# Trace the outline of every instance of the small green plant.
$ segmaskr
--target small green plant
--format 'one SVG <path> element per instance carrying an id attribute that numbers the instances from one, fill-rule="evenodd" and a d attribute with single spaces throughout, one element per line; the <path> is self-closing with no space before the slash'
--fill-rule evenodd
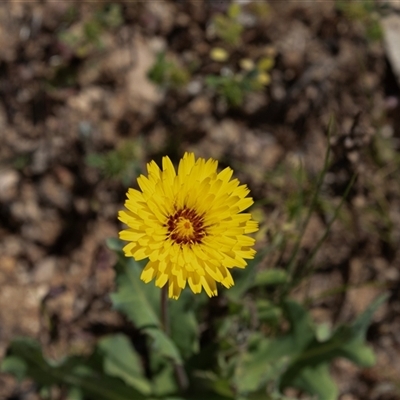
<path id="1" fill-rule="evenodd" d="M 232 2 L 228 8 L 226 14 L 218 13 L 212 17 L 211 25 L 212 31 L 215 35 L 218 38 L 230 47 L 238 47 L 241 43 L 242 35 L 245 28 L 243 24 L 240 20 L 240 17 L 243 12 L 247 13 L 258 19 L 264 19 L 270 15 L 270 8 L 268 4 L 263 2 L 251 2 L 247 5 L 243 5 L 235 2 Z"/>
<path id="2" fill-rule="evenodd" d="M 212 17 L 211 29 L 215 36 L 224 42 L 222 46 L 212 48 L 209 55 L 213 61 L 224 64 L 219 75 L 214 74 L 206 76 L 205 81 L 206 85 L 221 96 L 229 106 L 238 107 L 242 105 L 246 93 L 261 90 L 270 83 L 271 78 L 269 72 L 274 66 L 274 56 L 263 57 L 256 63 L 248 59 L 243 59 L 238 72 L 232 72 L 238 68 L 229 65 L 229 59 L 234 47 L 240 44 L 242 33 L 244 29 L 243 25 L 238 21 L 243 7 L 237 3 L 231 3 L 226 14 L 218 14 Z M 180 88 L 186 85 L 190 79 L 190 72 L 185 68 L 180 66 L 177 62 L 166 56 L 165 52 L 160 52 L 154 64 L 148 72 L 148 78 L 154 83 L 164 88 Z M 269 7 L 261 4 L 250 4 L 249 11 L 260 18 L 269 15 Z M 199 67 L 196 61 L 190 70 L 192 71 Z"/>
<path id="3" fill-rule="evenodd" d="M 244 29 L 243 25 L 238 21 L 238 17 L 241 11 L 241 6 L 237 3 L 232 3 L 229 7 L 226 15 L 222 14 L 218 14 L 213 17 L 212 21 L 212 25 L 215 30 L 215 35 L 221 39 L 229 45 L 236 46 L 240 44 L 241 40 L 241 36 Z"/>
<path id="4" fill-rule="evenodd" d="M 81 24 L 73 24 L 68 29 L 62 30 L 59 34 L 59 39 L 72 50 L 79 57 L 84 57 L 94 50 L 98 50 L 103 48 L 102 36 L 105 31 L 119 27 L 123 23 L 123 19 L 121 7 L 119 4 L 112 4 L 110 5 L 106 5 L 94 13 L 93 17 Z"/>
<path id="5" fill-rule="evenodd" d="M 269 57 L 264 57 L 255 64 L 250 59 L 245 59 L 241 61 L 242 70 L 237 73 L 231 73 L 224 75 L 210 75 L 206 77 L 206 83 L 208 87 L 216 91 L 230 106 L 235 107 L 241 106 L 247 93 L 261 90 L 270 83 L 270 77 L 269 72 L 272 68 L 274 64 L 274 60 Z"/>
<path id="6" fill-rule="evenodd" d="M 120 181 L 122 182 L 124 186 L 128 186 L 139 173 L 140 169 L 138 161 L 139 157 L 139 147 L 135 141 L 127 141 L 114 150 L 104 153 L 91 153 L 86 158 L 86 163 L 90 166 L 98 169 L 104 178 Z"/>
<path id="7" fill-rule="evenodd" d="M 342 0 L 338 0 L 336 4 L 337 9 L 341 11 L 349 20 L 354 21 L 360 21 L 364 26 L 367 39 L 373 41 L 377 40 L 381 40 L 383 36 L 383 32 L 380 23 L 379 19 L 379 15 L 377 12 L 376 3 L 372 0 L 350 1 Z"/>
<path id="8" fill-rule="evenodd" d="M 160 86 L 167 88 L 171 87 L 175 88 L 179 88 L 184 86 L 189 82 L 190 76 L 188 72 L 185 68 L 181 67 L 175 62 L 167 59 L 165 52 L 160 52 L 157 56 L 156 60 L 154 64 L 148 72 L 148 78 L 154 83 Z"/>

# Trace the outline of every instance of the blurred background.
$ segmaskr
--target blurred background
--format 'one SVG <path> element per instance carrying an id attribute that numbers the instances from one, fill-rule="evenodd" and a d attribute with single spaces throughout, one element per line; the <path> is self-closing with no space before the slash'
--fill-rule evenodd
<path id="1" fill-rule="evenodd" d="M 331 325 L 352 320 L 380 293 L 389 292 L 391 297 L 375 315 L 367 336 L 377 355 L 376 365 L 364 371 L 339 358 L 331 368 L 343 400 L 363 399 L 400 400 L 400 170 L 400 2 L 364 0 L 300 1 L 191 1 L 37 2 L 7 1 L 0 6 L 0 359 L 5 355 L 10 340 L 20 334 L 38 339 L 48 357 L 59 358 L 66 354 L 89 352 L 98 338 L 107 333 L 123 330 L 126 321 L 112 309 L 108 294 L 113 290 L 115 255 L 105 247 L 105 238 L 117 236 L 120 226 L 116 218 L 128 187 L 136 187 L 136 177 L 145 170 L 146 162 L 168 154 L 175 163 L 185 151 L 193 151 L 197 156 L 218 158 L 221 167 L 232 166 L 236 176 L 250 187 L 256 203 L 252 211 L 261 228 L 257 236 L 258 250 L 273 243 L 275 247 L 263 261 L 264 268 L 285 266 L 299 226 L 295 222 L 305 214 L 314 183 L 323 166 L 328 143 L 332 152 L 317 203 L 301 241 L 299 257 L 307 257 L 325 229 L 353 176 L 357 177 L 328 236 L 315 257 L 313 273 L 291 292 L 294 297 L 307 303 L 315 321 Z M 38 399 L 30 382 L 18 385 L 12 376 L 0 373 L 0 399 Z"/>

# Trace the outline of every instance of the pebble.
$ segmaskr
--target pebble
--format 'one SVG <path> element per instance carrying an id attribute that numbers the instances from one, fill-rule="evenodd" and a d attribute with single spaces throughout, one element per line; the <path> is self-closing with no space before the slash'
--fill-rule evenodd
<path id="1" fill-rule="evenodd" d="M 18 172 L 12 169 L 7 169 L 0 172 L 0 202 L 8 202 L 12 200 L 16 197 L 17 193 L 17 187 L 19 180 L 19 176 Z"/>
<path id="2" fill-rule="evenodd" d="M 50 281 L 50 280 L 53 276 L 56 270 L 56 266 L 57 262 L 55 257 L 46 257 L 36 264 L 33 274 L 33 278 L 34 282 L 38 283 L 42 283 Z"/>

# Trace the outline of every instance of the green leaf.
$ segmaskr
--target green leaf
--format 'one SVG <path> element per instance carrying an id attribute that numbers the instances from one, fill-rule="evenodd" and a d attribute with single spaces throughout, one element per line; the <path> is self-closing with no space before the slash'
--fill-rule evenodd
<path id="1" fill-rule="evenodd" d="M 160 300 L 161 290 L 152 284 L 145 284 L 140 278 L 141 271 L 143 267 L 132 258 L 126 258 L 120 255 L 116 266 L 117 276 L 116 280 L 117 284 L 117 291 L 111 295 L 112 302 L 115 308 L 126 315 L 138 329 L 140 329 L 150 337 L 153 341 L 152 346 L 165 356 L 172 359 L 179 364 L 182 364 L 182 359 L 179 350 L 172 340 L 165 334 L 161 328 L 160 313 Z"/>
<path id="2" fill-rule="evenodd" d="M 247 351 L 240 354 L 237 361 L 234 380 L 237 392 L 240 393 L 246 393 L 253 392 L 261 387 L 262 384 L 266 382 L 267 376 L 271 371 L 269 370 L 273 364 L 269 362 L 270 355 L 269 351 L 271 348 L 271 340 L 268 339 L 259 334 L 254 334 L 251 347 L 248 348 Z M 284 353 L 277 356 L 279 357 L 284 355 Z"/>
<path id="3" fill-rule="evenodd" d="M 15 376 L 18 381 L 21 382 L 26 376 L 28 367 L 25 361 L 22 359 L 18 357 L 12 356 L 10 356 L 6 358 L 5 359 L 1 365 L 0 371 L 2 372 L 9 373 Z"/>
<path id="4" fill-rule="evenodd" d="M 232 19 L 236 19 L 239 15 L 241 11 L 241 7 L 240 4 L 236 3 L 232 3 L 229 7 L 227 13 L 228 17 Z"/>
<path id="5" fill-rule="evenodd" d="M 122 249 L 124 246 L 124 242 L 121 240 L 115 237 L 111 237 L 106 239 L 106 244 L 109 249 L 114 251 L 118 253 L 122 253 Z"/>
<path id="6" fill-rule="evenodd" d="M 84 400 L 84 397 L 82 392 L 83 391 L 78 388 L 74 387 L 68 391 L 67 399 L 70 400 Z"/>
<path id="7" fill-rule="evenodd" d="M 329 400 L 337 397 L 329 397 L 328 395 L 331 391 L 324 392 L 322 387 L 313 382 L 314 379 L 323 382 L 328 387 L 332 387 L 333 383 L 328 381 L 329 377 L 327 371 L 329 362 L 338 357 L 344 357 L 363 367 L 371 367 L 375 362 L 375 357 L 371 348 L 366 344 L 365 339 L 366 332 L 372 318 L 373 314 L 382 303 L 387 299 L 387 295 L 382 295 L 369 306 L 365 312 L 358 317 L 352 325 L 343 325 L 336 329 L 331 338 L 321 343 L 315 334 L 311 341 L 308 338 L 309 344 L 301 353 L 296 356 L 287 370 L 281 377 L 281 388 L 289 386 L 295 386 L 308 391 L 309 393 L 317 395 L 320 400 Z M 303 322 L 294 327 L 293 332 L 294 335 L 300 335 L 307 330 Z M 289 319 L 295 319 L 294 308 Z M 318 379 L 314 375 L 321 375 Z"/>
<path id="8" fill-rule="evenodd" d="M 328 364 L 324 363 L 325 364 L 320 364 L 314 367 L 312 366 L 305 366 L 292 382 L 293 386 L 304 390 L 309 393 L 317 396 L 319 400 L 337 400 L 338 396 L 338 390 L 334 382 L 329 373 L 329 368 Z"/>
<path id="9" fill-rule="evenodd" d="M 257 63 L 257 69 L 261 71 L 268 71 L 272 69 L 275 63 L 273 58 L 269 57 L 262 57 Z"/>
<path id="10" fill-rule="evenodd" d="M 291 350 L 287 345 L 279 340 L 270 340 L 259 334 L 254 334 L 252 346 L 248 348 L 246 352 L 241 353 L 238 359 L 234 380 L 238 394 L 243 394 L 256 391 L 269 380 L 276 379 L 285 368 L 288 362 L 288 354 Z M 279 345 L 281 343 L 284 345 Z"/>
<path id="11" fill-rule="evenodd" d="M 256 302 L 257 311 L 258 319 L 263 322 L 268 322 L 271 324 L 277 325 L 279 322 L 282 315 L 282 311 L 280 307 L 275 306 L 274 304 L 267 300 L 261 299 L 257 299 Z"/>
<path id="12" fill-rule="evenodd" d="M 205 78 L 206 85 L 210 87 L 211 88 L 215 89 L 220 86 L 223 81 L 223 78 L 213 75 L 207 75 Z"/>
<path id="13" fill-rule="evenodd" d="M 174 342 L 161 330 L 155 327 L 146 327 L 142 331 L 152 338 L 152 343 L 151 347 L 152 351 L 157 353 L 165 357 L 173 360 L 179 364 L 182 364 L 182 359 L 178 349 Z"/>
<path id="14" fill-rule="evenodd" d="M 154 395 L 158 398 L 160 397 L 163 398 L 173 394 L 179 392 L 179 386 L 178 388 L 175 372 L 173 365 L 164 358 L 161 358 L 161 355 L 156 352 L 152 352 L 150 355 L 150 367 L 153 373 L 152 379 Z"/>
<path id="15" fill-rule="evenodd" d="M 287 272 L 282 269 L 281 269 L 271 268 L 273 269 L 269 269 L 261 271 L 256 275 L 255 281 L 253 286 L 274 286 L 282 284 L 287 282 L 289 278 L 288 277 Z"/>
<path id="16" fill-rule="evenodd" d="M 332 333 L 331 327 L 329 323 L 321 323 L 316 326 L 316 332 L 315 330 L 316 337 L 319 342 L 325 342 L 331 337 Z"/>
<path id="17" fill-rule="evenodd" d="M 352 326 L 353 329 L 358 337 L 365 339 L 366 333 L 369 326 L 371 322 L 373 315 L 384 302 L 388 299 L 389 295 L 390 294 L 386 293 L 380 296 L 373 301 L 367 308 L 355 321 Z"/>
<path id="18" fill-rule="evenodd" d="M 12 340 L 8 350 L 8 355 L 2 363 L 2 370 L 5 372 L 21 372 L 19 378 L 32 378 L 37 385 L 39 389 L 49 387 L 53 385 L 65 385 L 70 388 L 75 388 L 80 389 L 86 399 L 97 400 L 145 400 L 144 396 L 133 388 L 127 386 L 120 380 L 103 374 L 87 365 L 87 360 L 81 357 L 71 357 L 59 362 L 49 361 L 44 358 L 39 344 L 32 339 L 26 338 Z M 26 367 L 23 376 L 21 367 L 23 363 Z"/>
<path id="19" fill-rule="evenodd" d="M 288 337 L 290 337 L 293 342 L 293 346 L 297 348 L 299 353 L 313 340 L 314 336 L 314 326 L 310 316 L 306 309 L 296 302 L 291 300 L 287 300 L 283 305 L 284 306 L 284 310 L 291 325 L 291 331 Z"/>
<path id="20" fill-rule="evenodd" d="M 121 334 L 114 335 L 104 338 L 99 342 L 98 347 L 103 355 L 104 359 L 103 363 L 104 372 L 111 376 L 120 378 L 128 385 L 133 387 L 142 393 L 148 395 L 150 394 L 151 390 L 150 382 L 145 377 L 142 365 L 142 361 L 139 356 L 133 348 L 128 338 Z"/>
<path id="21" fill-rule="evenodd" d="M 139 329 L 146 327 L 162 327 L 155 307 L 155 297 L 160 296 L 160 290 L 152 290 L 156 289 L 151 285 L 146 284 L 140 279 L 141 267 L 133 258 L 128 258 L 120 257 L 116 266 L 117 274 L 116 280 L 118 291 L 110 295 L 114 306 L 117 310 L 124 313 L 135 325 Z"/>
<path id="22" fill-rule="evenodd" d="M 195 371 L 194 375 L 192 378 L 190 389 L 186 395 L 186 400 L 232 400 L 236 398 L 232 390 L 230 382 L 226 379 L 222 378 L 211 371 Z"/>

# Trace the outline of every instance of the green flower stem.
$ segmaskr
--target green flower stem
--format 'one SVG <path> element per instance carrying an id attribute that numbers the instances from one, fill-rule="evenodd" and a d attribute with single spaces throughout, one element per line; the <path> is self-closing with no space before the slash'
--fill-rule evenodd
<path id="1" fill-rule="evenodd" d="M 170 337 L 170 327 L 168 313 L 168 283 L 161 289 L 161 319 L 162 327 L 165 333 Z M 182 365 L 177 363 L 173 360 L 173 366 L 176 378 L 180 391 L 183 392 L 186 390 L 189 384 L 188 380 L 187 375 Z"/>
<path id="2" fill-rule="evenodd" d="M 162 288 L 161 293 L 161 319 L 162 327 L 165 333 L 169 336 L 170 334 L 170 330 L 168 314 L 168 283 Z"/>

